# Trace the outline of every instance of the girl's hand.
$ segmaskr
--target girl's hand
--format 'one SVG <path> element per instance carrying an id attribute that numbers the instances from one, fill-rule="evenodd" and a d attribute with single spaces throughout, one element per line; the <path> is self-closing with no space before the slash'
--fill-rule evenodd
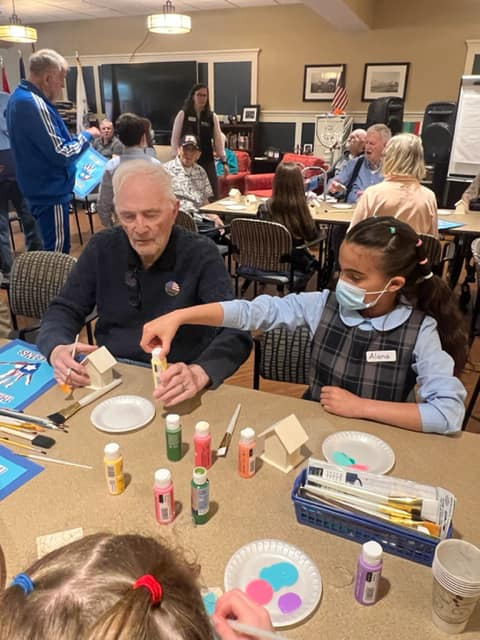
<path id="1" fill-rule="evenodd" d="M 321 391 L 320 398 L 320 405 L 328 412 L 337 415 L 350 418 L 362 418 L 362 413 L 363 399 L 360 397 L 342 388 L 334 386 L 324 386 Z"/>
<path id="2" fill-rule="evenodd" d="M 167 357 L 171 347 L 171 343 L 178 330 L 180 323 L 177 318 L 177 312 L 175 311 L 159 317 L 145 324 L 143 328 L 143 332 L 140 345 L 147 353 L 151 352 L 155 347 L 162 347 L 162 357 Z"/>
<path id="3" fill-rule="evenodd" d="M 273 629 L 268 611 L 263 607 L 250 600 L 247 595 L 237 588 L 222 595 L 217 601 L 214 615 L 212 617 L 217 632 L 223 640 L 251 640 L 251 636 L 236 632 L 232 628 L 228 623 L 228 619 L 235 619 L 244 624 L 264 630 L 273 631 Z"/>

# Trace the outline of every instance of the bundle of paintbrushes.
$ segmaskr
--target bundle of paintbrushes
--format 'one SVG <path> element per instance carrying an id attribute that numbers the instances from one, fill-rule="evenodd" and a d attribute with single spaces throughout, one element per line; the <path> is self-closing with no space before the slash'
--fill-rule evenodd
<path id="1" fill-rule="evenodd" d="M 53 420 L 32 415 L 29 415 L 22 412 L 4 408 L 0 408 L 0 420 L 11 422 L 18 425 L 21 424 L 33 425 L 39 428 L 43 428 L 63 431 L 68 432 L 66 425 L 62 424 L 56 424 Z"/>
<path id="2" fill-rule="evenodd" d="M 305 481 L 299 492 L 303 496 L 313 501 L 355 514 L 364 514 L 370 518 L 387 521 L 437 538 L 445 537 L 450 526 L 455 502 L 453 494 L 441 488 L 436 488 L 405 480 L 357 471 L 355 472 L 314 459 L 310 459 Z"/>

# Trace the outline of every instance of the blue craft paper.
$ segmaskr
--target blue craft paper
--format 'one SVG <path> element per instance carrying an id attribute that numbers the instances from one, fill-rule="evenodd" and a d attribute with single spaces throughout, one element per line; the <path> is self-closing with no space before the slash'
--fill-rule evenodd
<path id="1" fill-rule="evenodd" d="M 449 221 L 441 219 L 439 219 L 438 222 L 438 227 L 439 231 L 441 231 L 455 228 L 459 227 L 464 226 L 465 223 L 460 222 L 456 221 Z"/>
<path id="2" fill-rule="evenodd" d="M 16 410 L 22 410 L 55 384 L 54 370 L 35 345 L 17 339 L 10 342 L 0 349 L 0 407 Z"/>
<path id="3" fill-rule="evenodd" d="M 22 456 L 17 455 L 5 447 L 0 445 L 0 501 L 44 470 L 42 466 Z"/>
<path id="4" fill-rule="evenodd" d="M 74 190 L 76 196 L 80 198 L 84 198 L 95 189 L 102 180 L 106 164 L 108 160 L 94 149 L 89 146 L 79 157 L 76 163 L 76 170 Z"/>

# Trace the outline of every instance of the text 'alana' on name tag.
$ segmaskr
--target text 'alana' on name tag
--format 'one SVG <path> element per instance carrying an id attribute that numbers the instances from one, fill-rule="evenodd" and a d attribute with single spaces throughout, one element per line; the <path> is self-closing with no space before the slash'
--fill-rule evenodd
<path id="1" fill-rule="evenodd" d="M 397 356 L 395 350 L 387 350 L 383 351 L 366 351 L 366 361 L 374 363 L 377 362 L 397 362 Z"/>

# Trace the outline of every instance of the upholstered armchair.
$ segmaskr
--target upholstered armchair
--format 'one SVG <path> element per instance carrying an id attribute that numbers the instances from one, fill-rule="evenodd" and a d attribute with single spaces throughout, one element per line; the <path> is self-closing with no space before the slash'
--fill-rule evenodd
<path id="1" fill-rule="evenodd" d="M 251 159 L 249 153 L 245 151 L 235 150 L 238 161 L 239 170 L 237 174 L 228 175 L 226 176 L 219 176 L 218 180 L 219 186 L 219 194 L 220 198 L 226 197 L 232 188 L 237 188 L 243 195 L 245 192 L 245 182 L 246 176 L 250 174 L 251 170 Z"/>
<path id="2" fill-rule="evenodd" d="M 268 173 L 266 174 L 251 174 L 245 177 L 245 193 L 254 194 L 259 197 L 270 197 L 272 193 L 274 173 Z M 321 167 L 328 170 L 328 166 L 323 159 L 312 155 L 306 155 L 291 153 L 286 153 L 283 157 L 282 162 L 297 162 L 302 168 L 312 166 Z M 304 177 L 307 179 L 318 173 L 318 170 L 312 170 L 311 175 L 306 171 Z"/>

